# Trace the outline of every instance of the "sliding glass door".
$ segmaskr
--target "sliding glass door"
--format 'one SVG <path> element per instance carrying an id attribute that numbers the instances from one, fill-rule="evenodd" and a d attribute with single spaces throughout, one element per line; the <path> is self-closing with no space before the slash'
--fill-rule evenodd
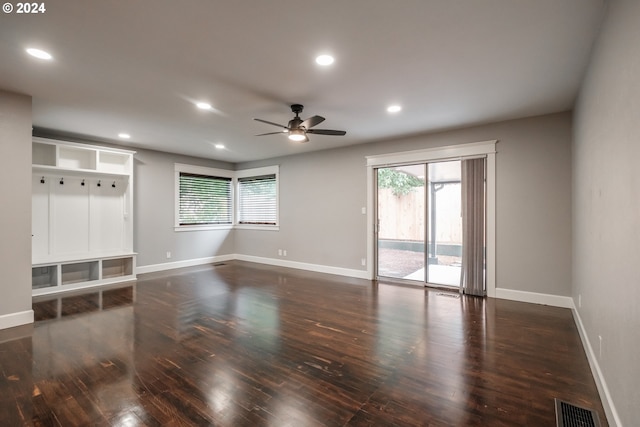
<path id="1" fill-rule="evenodd" d="M 425 281 L 429 283 L 458 287 L 460 283 L 460 277 L 462 257 L 462 229 L 461 206 L 461 161 L 456 161 L 428 163 L 427 209 L 429 217 L 428 237 L 427 272 Z"/>
<path id="2" fill-rule="evenodd" d="M 444 161 L 380 168 L 376 169 L 377 223 L 376 233 L 377 267 L 377 276 L 458 287 L 460 283 L 462 248 L 461 189 L 461 161 Z"/>
<path id="3" fill-rule="evenodd" d="M 377 271 L 379 276 L 392 278 L 424 281 L 426 213 L 425 208 L 425 190 L 426 164 L 418 164 L 377 169 Z"/>

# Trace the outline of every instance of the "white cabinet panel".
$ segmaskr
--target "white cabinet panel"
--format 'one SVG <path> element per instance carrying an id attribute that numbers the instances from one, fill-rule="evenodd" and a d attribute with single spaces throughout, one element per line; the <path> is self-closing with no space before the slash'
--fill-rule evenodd
<path id="1" fill-rule="evenodd" d="M 51 180 L 37 175 L 33 175 L 32 180 L 32 254 L 33 259 L 45 257 L 49 254 L 49 187 Z M 44 178 L 45 183 L 41 183 Z"/>
<path id="2" fill-rule="evenodd" d="M 81 185 L 82 179 L 74 177 L 64 177 L 64 184 L 60 184 L 58 179 L 51 183 L 51 198 L 52 208 L 51 220 L 53 243 L 52 253 L 56 255 L 89 253 L 89 185 Z"/>
<path id="3" fill-rule="evenodd" d="M 90 248 L 92 252 L 113 252 L 125 250 L 124 234 L 125 230 L 124 223 L 124 199 L 126 188 L 126 181 L 122 180 L 101 181 L 101 186 L 97 187 L 97 181 L 92 182 L 90 189 Z"/>

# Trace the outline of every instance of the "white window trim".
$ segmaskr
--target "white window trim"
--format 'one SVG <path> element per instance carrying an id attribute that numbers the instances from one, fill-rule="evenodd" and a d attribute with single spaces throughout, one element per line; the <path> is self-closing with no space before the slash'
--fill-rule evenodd
<path id="1" fill-rule="evenodd" d="M 217 230 L 244 229 L 242 230 L 262 230 L 279 231 L 279 202 L 280 198 L 279 179 L 279 166 L 277 165 L 236 171 L 184 164 L 178 163 L 174 163 L 174 230 L 179 232 L 188 231 Z M 181 172 L 211 176 L 228 178 L 232 178 L 231 192 L 232 202 L 232 224 L 179 225 L 179 208 L 180 192 L 179 180 Z M 277 206 L 276 225 L 260 224 L 238 224 L 238 193 L 237 188 L 238 182 L 238 178 L 266 175 L 276 175 Z"/>
<path id="2" fill-rule="evenodd" d="M 174 166 L 174 231 L 187 231 L 216 230 L 227 230 L 233 228 L 233 224 L 218 224 L 190 225 L 180 225 L 179 220 L 180 190 L 180 173 L 189 173 L 210 176 L 228 178 L 234 179 L 234 171 L 176 163 Z M 231 190 L 231 195 L 233 201 L 234 199 L 234 186 L 232 181 Z M 235 205 L 232 205 L 232 217 L 233 219 Z"/>
<path id="3" fill-rule="evenodd" d="M 487 157 L 487 222 L 486 263 L 487 297 L 495 297 L 496 293 L 496 161 L 495 157 L 497 140 L 471 143 L 379 155 L 366 156 L 367 168 L 367 274 L 370 279 L 374 280 L 374 232 L 375 220 L 374 215 L 375 211 L 374 202 L 374 169 L 376 168 L 423 162 L 467 159 L 477 157 Z"/>
<path id="4" fill-rule="evenodd" d="M 234 179 L 234 189 L 237 189 L 237 182 L 239 178 L 253 177 L 267 175 L 275 175 L 276 181 L 276 225 L 266 224 L 239 224 L 239 209 L 236 209 L 234 219 L 234 228 L 246 230 L 268 230 L 275 231 L 279 230 L 279 202 L 280 198 L 279 185 L 279 165 L 270 166 L 236 171 Z M 235 190 L 234 206 L 239 206 L 239 192 Z"/>

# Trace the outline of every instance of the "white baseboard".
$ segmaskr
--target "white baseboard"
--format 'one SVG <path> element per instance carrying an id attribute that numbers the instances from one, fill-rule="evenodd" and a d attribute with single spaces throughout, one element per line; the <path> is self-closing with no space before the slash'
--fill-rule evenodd
<path id="1" fill-rule="evenodd" d="M 136 273 L 139 274 L 149 273 L 174 269 L 195 266 L 220 262 L 229 261 L 237 258 L 233 253 L 228 255 L 224 255 L 179 261 L 136 267 Z"/>
<path id="2" fill-rule="evenodd" d="M 174 269 L 234 260 L 238 260 L 291 268 L 358 278 L 369 279 L 369 273 L 365 270 L 359 270 L 336 267 L 291 261 L 271 258 L 237 254 L 229 254 L 225 255 L 165 263 L 143 266 L 137 266 L 136 273 L 139 274 L 149 273 Z"/>
<path id="3" fill-rule="evenodd" d="M 311 271 L 337 275 L 356 278 L 369 279 L 369 273 L 365 270 L 359 270 L 337 267 L 292 261 L 270 258 L 236 254 L 234 259 L 245 261 L 271 265 L 284 267 Z"/>
<path id="4" fill-rule="evenodd" d="M 33 310 L 28 310 L 20 312 L 12 313 L 0 316 L 0 330 L 33 323 L 34 321 L 34 314 Z"/>
<path id="5" fill-rule="evenodd" d="M 495 288 L 495 298 L 504 299 L 530 303 L 546 305 L 565 308 L 574 308 L 572 297 L 546 294 L 515 290 L 503 288 Z"/>
<path id="6" fill-rule="evenodd" d="M 572 311 L 577 328 L 582 341 L 583 347 L 587 356 L 591 369 L 605 412 L 606 417 L 610 427 L 622 427 L 622 424 L 612 399 L 608 388 L 594 351 L 592 347 L 578 311 L 574 308 Z"/>

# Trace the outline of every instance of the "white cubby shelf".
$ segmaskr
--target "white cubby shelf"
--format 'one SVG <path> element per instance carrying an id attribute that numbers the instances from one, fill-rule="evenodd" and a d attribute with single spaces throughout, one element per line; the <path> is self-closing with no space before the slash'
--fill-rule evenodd
<path id="1" fill-rule="evenodd" d="M 116 149 L 34 137 L 33 139 L 32 162 L 34 169 L 62 172 L 106 174 L 125 176 L 133 175 L 133 155 L 135 151 Z"/>
<path id="2" fill-rule="evenodd" d="M 60 292 L 136 280 L 136 253 L 108 256 L 84 257 L 75 257 L 64 260 L 60 259 L 56 262 L 50 260 L 45 262 L 32 264 L 32 296 L 52 294 Z"/>
<path id="3" fill-rule="evenodd" d="M 133 151 L 33 137 L 32 156 L 33 161 L 32 190 L 32 292 L 34 296 L 114 283 L 135 280 L 136 254 L 133 250 Z"/>

